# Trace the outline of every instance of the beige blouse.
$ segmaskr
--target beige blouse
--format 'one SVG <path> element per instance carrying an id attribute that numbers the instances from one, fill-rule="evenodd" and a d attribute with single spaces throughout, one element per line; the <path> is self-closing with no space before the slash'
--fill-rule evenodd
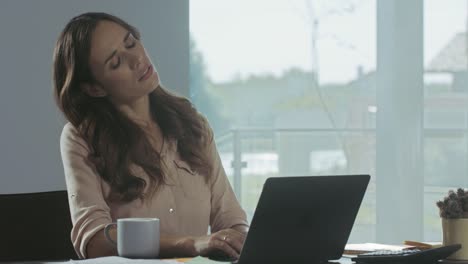
<path id="1" fill-rule="evenodd" d="M 156 194 L 147 201 L 135 200 L 129 203 L 120 203 L 110 202 L 107 198 L 111 188 L 98 174 L 95 167 L 88 159 L 89 147 L 70 122 L 64 126 L 61 136 L 60 144 L 73 227 L 71 233 L 71 239 L 79 258 L 86 258 L 86 246 L 89 240 L 108 223 L 115 222 L 117 218 L 138 217 L 155 217 L 160 219 L 160 229 L 162 235 L 189 236 L 201 236 L 207 234 L 209 225 L 213 232 L 240 224 L 247 225 L 246 215 L 240 206 L 229 183 L 213 140 L 209 143 L 210 159 L 213 165 L 213 171 L 208 185 L 202 176 L 193 171 L 187 163 L 181 159 L 177 151 L 177 142 L 164 143 L 161 157 L 165 166 L 166 180 L 167 184 L 161 187 Z M 141 168 L 136 166 L 132 169 L 144 179 L 148 177 Z"/>

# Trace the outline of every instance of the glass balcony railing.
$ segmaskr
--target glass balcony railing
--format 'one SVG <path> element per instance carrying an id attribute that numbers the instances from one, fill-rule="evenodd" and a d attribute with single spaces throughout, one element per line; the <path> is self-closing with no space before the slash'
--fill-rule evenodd
<path id="1" fill-rule="evenodd" d="M 371 174 L 371 180 L 359 212 L 349 242 L 375 241 L 376 209 L 376 154 L 375 129 L 286 129 L 244 128 L 231 130 L 216 139 L 219 153 L 227 175 L 242 206 L 251 220 L 265 180 L 270 177 L 289 176 L 355 174 Z M 459 184 L 466 184 L 468 172 L 467 162 L 460 162 L 457 175 L 440 175 L 444 167 L 450 167 L 449 171 L 453 171 L 453 158 L 459 161 L 468 160 L 467 130 L 461 129 L 425 129 L 424 151 L 425 169 L 424 207 L 425 241 L 441 241 L 440 219 L 435 202 L 443 198 L 449 189 L 454 189 L 456 185 L 454 179 L 461 179 Z M 450 152 L 451 160 L 446 160 L 440 157 L 440 153 Z"/>

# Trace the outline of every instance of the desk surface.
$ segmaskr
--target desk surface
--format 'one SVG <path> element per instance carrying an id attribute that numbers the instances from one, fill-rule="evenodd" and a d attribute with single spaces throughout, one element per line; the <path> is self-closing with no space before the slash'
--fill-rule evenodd
<path id="1" fill-rule="evenodd" d="M 18 264 L 22 263 L 29 264 L 108 264 L 146 264 L 175 264 L 187 262 L 197 264 L 226 263 L 230 262 L 218 262 L 199 257 L 194 259 L 188 259 L 166 260 L 149 260 L 135 259 L 131 259 L 116 257 L 105 257 L 101 258 L 82 260 L 54 261 L 42 261 L 20 262 L 7 262 L 13 264 Z M 342 258 L 335 261 L 328 262 L 331 264 L 351 264 L 353 263 L 350 258 Z M 263 262 L 258 264 L 264 264 Z M 7 263 L 5 262 L 0 262 L 1 263 Z"/>

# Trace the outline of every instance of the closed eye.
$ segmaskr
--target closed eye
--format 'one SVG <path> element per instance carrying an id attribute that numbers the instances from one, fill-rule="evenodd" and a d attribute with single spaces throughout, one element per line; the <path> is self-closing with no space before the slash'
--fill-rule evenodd
<path id="1" fill-rule="evenodd" d="M 133 35 L 133 34 L 130 33 L 128 36 L 129 37 L 124 40 L 128 43 L 130 44 L 125 47 L 128 49 L 135 47 L 136 43 L 136 41 L 137 41 Z M 127 41 L 128 40 L 130 41 Z"/>
<path id="2" fill-rule="evenodd" d="M 136 43 L 135 39 L 131 44 L 126 47 L 127 49 L 131 49 L 131 48 L 135 47 Z"/>
<path id="3" fill-rule="evenodd" d="M 137 43 L 136 43 L 137 41 L 131 32 L 128 32 L 124 39 L 124 43 L 127 42 L 132 41 L 128 44 L 130 45 L 124 46 L 128 49 L 131 49 L 135 47 Z M 119 56 L 117 56 L 117 62 L 113 64 L 110 65 L 111 69 L 114 70 L 118 68 L 120 66 L 121 62 L 121 57 Z M 108 59 L 106 59 L 105 64 L 116 55 L 117 51 L 116 49 L 111 56 L 108 57 Z"/>
<path id="4" fill-rule="evenodd" d="M 120 62 L 121 62 L 120 56 L 117 57 L 117 61 L 116 63 L 111 65 L 111 69 L 115 70 L 116 69 L 120 66 Z"/>

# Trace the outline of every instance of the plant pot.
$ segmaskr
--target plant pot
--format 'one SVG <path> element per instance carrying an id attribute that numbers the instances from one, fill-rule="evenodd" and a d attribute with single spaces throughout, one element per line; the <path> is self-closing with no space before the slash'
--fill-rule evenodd
<path id="1" fill-rule="evenodd" d="M 443 238 L 443 245 L 459 244 L 463 247 L 448 257 L 446 258 L 449 260 L 463 260 L 468 261 L 468 218 L 451 219 L 447 219 L 443 218 L 442 220 Z"/>

